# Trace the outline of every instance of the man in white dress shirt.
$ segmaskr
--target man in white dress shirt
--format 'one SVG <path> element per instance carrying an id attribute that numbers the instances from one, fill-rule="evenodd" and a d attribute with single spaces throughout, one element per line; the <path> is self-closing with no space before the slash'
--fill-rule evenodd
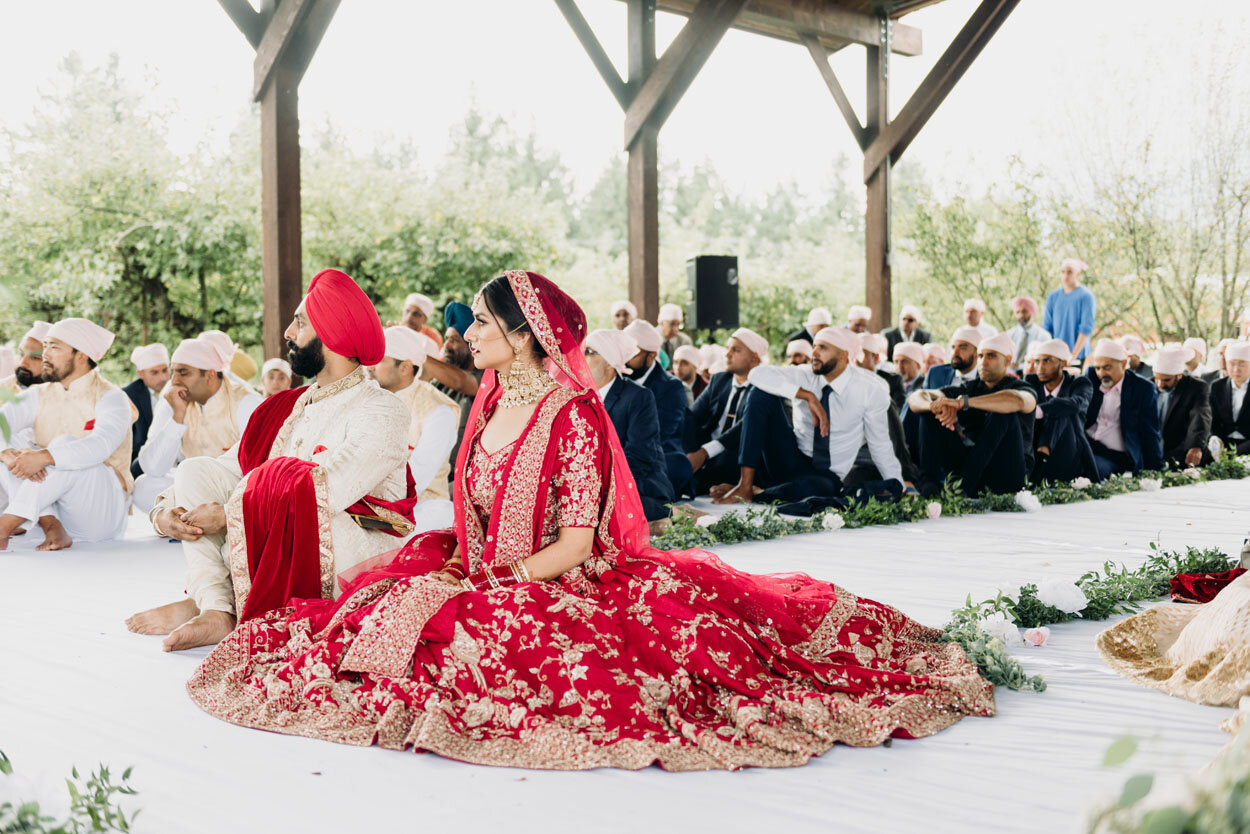
<path id="1" fill-rule="evenodd" d="M 984 301 L 979 298 L 970 298 L 965 301 L 963 312 L 966 325 L 978 331 L 982 339 L 989 338 L 998 334 L 998 329 L 984 320 L 987 309 Z"/>
<path id="2" fill-rule="evenodd" d="M 810 366 L 760 366 L 751 371 L 749 381 L 755 389 L 747 399 L 739 448 L 740 470 L 738 484 L 717 486 L 711 493 L 718 503 L 783 500 L 796 501 L 815 496 L 828 497 L 839 495 L 865 443 L 879 479 L 903 482 L 902 470 L 890 438 L 888 414 L 891 405 L 887 385 L 874 373 L 857 366 L 853 360 L 860 350 L 860 339 L 848 329 L 828 327 L 815 334 Z M 786 419 L 785 409 L 793 401 L 793 428 Z M 865 475 L 854 480 L 877 480 Z"/>
<path id="3" fill-rule="evenodd" d="M 175 469 L 182 460 L 200 456 L 216 457 L 227 451 L 238 442 L 252 414 L 263 398 L 250 386 L 228 373 L 233 355 L 223 355 L 219 344 L 202 337 L 181 341 L 171 358 L 172 376 L 156 408 L 147 438 L 138 455 L 138 463 L 143 473 L 134 484 L 134 506 L 146 515 L 151 511 L 159 495 L 173 486 Z"/>
<path id="4" fill-rule="evenodd" d="M 9 539 L 24 522 L 37 519 L 45 538 L 38 550 L 57 550 L 71 547 L 73 540 L 96 541 L 117 538 L 124 530 L 133 482 L 130 473 L 132 404 L 121 390 L 100 376 L 96 366 L 113 341 L 113 334 L 85 318 L 69 318 L 50 327 L 43 346 L 43 383 L 32 386 L 18 399 L 0 408 L 14 435 L 31 437 L 35 448 L 23 450 L 7 448 L 0 452 L 0 485 L 8 499 L 0 519 L 0 551 L 7 548 Z"/>
<path id="5" fill-rule="evenodd" d="M 1013 299 L 1012 307 L 1016 325 L 1007 331 L 1016 346 L 1016 352 L 1012 362 L 1012 368 L 1019 369 L 1024 366 L 1030 346 L 1050 340 L 1051 336 L 1037 323 L 1038 305 L 1035 299 L 1027 296 L 1020 296 Z"/>
<path id="6" fill-rule="evenodd" d="M 451 527 L 454 519 L 449 480 L 450 469 L 449 454 L 456 442 L 460 411 L 459 406 L 448 396 L 418 377 L 433 345 L 420 334 L 406 327 L 397 326 L 385 329 L 385 355 L 381 362 L 368 369 L 369 375 L 384 389 L 398 396 L 412 416 L 406 445 L 409 451 L 408 464 L 419 498 L 414 510 L 416 533 Z"/>

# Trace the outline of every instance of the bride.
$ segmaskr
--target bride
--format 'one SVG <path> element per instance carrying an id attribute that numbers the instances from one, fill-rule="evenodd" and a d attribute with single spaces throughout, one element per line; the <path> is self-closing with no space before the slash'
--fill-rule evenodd
<path id="1" fill-rule="evenodd" d="M 801 574 L 755 576 L 737 571 L 705 551 L 663 552 L 650 547 L 638 494 L 582 353 L 585 315 L 570 297 L 541 275 L 516 270 L 487 282 L 472 305 L 475 321 L 466 334 L 477 366 L 485 371 L 455 467 L 455 529 L 421 534 L 385 565 L 348 578 L 338 600 L 291 600 L 288 606 L 243 623 L 211 653 L 187 685 L 191 695 L 208 713 L 241 725 L 346 743 L 428 751 L 465 762 L 550 769 L 642 768 L 654 763 L 668 770 L 800 765 L 839 742 L 859 747 L 932 734 L 968 715 L 993 715 L 993 691 L 957 645 L 887 606 Z"/>

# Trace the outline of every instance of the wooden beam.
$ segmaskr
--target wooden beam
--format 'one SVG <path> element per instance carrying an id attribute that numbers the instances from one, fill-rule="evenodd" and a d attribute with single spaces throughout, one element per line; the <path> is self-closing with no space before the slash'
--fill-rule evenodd
<path id="1" fill-rule="evenodd" d="M 280 64 L 284 54 L 291 46 L 303 20 L 314 4 L 315 0 L 280 0 L 260 42 L 254 63 L 254 100 L 260 101 L 270 80 Z"/>
<path id="2" fill-rule="evenodd" d="M 747 0 L 700 0 L 698 7 L 648 75 L 631 102 L 625 116 L 624 147 L 630 148 L 644 126 L 661 127 L 728 29 Z"/>
<path id="3" fill-rule="evenodd" d="M 645 125 L 628 149 L 627 180 L 628 255 L 629 264 L 628 287 L 630 299 L 644 319 L 653 321 L 658 318 L 659 299 L 658 224 L 658 125 Z M 653 73 L 656 65 L 655 38 L 655 0 L 630 0 L 627 17 L 629 86 L 635 93 Z"/>
<path id="4" fill-rule="evenodd" d="M 863 175 L 866 184 L 887 157 L 892 162 L 896 162 L 1020 1 L 1018 0 L 983 0 L 896 117 L 870 144 L 865 153 Z"/>
<path id="5" fill-rule="evenodd" d="M 828 50 L 835 51 L 850 43 L 869 45 L 877 44 L 878 19 L 876 15 L 856 11 L 813 0 L 749 0 L 734 24 L 734 28 L 799 44 L 803 35 L 814 35 Z M 892 51 L 897 54 L 913 56 L 922 54 L 923 44 L 922 32 L 918 28 L 894 21 L 892 25 Z M 699 0 L 658 0 L 658 10 L 689 16 L 697 6 Z"/>
<path id="6" fill-rule="evenodd" d="M 865 245 L 866 262 L 865 283 L 865 303 L 873 310 L 869 326 L 875 333 L 887 327 L 892 319 L 891 192 L 891 164 L 887 157 L 866 183 Z M 889 61 L 889 28 L 883 28 L 881 46 L 866 48 L 866 67 L 867 89 L 866 137 L 873 140 L 888 128 Z"/>
<path id="7" fill-rule="evenodd" d="M 296 74 L 296 84 L 300 83 L 342 0 L 316 0 L 298 28 L 286 53 L 282 60 L 284 64 Z"/>
<path id="8" fill-rule="evenodd" d="M 291 320 L 303 294 L 302 277 L 300 177 L 298 106 L 298 82 L 293 71 L 279 61 L 261 98 L 261 127 L 263 319 L 263 347 L 265 357 L 283 356 L 285 352 L 283 333 Z"/>
<path id="9" fill-rule="evenodd" d="M 802 39 L 832 95 L 856 142 L 862 150 L 868 146 L 865 130 L 829 62 L 829 51 L 812 35 L 803 35 Z"/>
<path id="10" fill-rule="evenodd" d="M 258 47 L 262 38 L 266 22 L 263 15 L 255 10 L 248 0 L 218 0 L 219 4 L 255 50 Z"/>
<path id="11" fill-rule="evenodd" d="M 595 67 L 623 110 L 628 108 L 631 96 L 627 85 L 606 53 L 597 37 L 574 0 L 554 0 L 590 58 Z"/>

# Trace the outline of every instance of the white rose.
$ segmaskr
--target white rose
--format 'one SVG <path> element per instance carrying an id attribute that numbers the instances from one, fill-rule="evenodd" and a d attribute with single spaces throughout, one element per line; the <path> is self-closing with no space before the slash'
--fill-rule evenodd
<path id="1" fill-rule="evenodd" d="M 1000 611 L 996 611 L 979 620 L 977 625 L 990 637 L 997 637 L 1005 647 L 1020 646 L 1025 645 L 1018 628 Z"/>
<path id="2" fill-rule="evenodd" d="M 1158 491 L 1161 487 L 1162 483 L 1160 479 L 1145 478 L 1138 481 L 1141 491 L 1150 492 Z"/>
<path id="3" fill-rule="evenodd" d="M 710 514 L 708 515 L 701 516 L 696 519 L 695 523 L 697 527 L 706 528 L 711 526 L 719 521 L 719 518 Z"/>
<path id="4" fill-rule="evenodd" d="M 1199 480 L 1201 477 L 1201 473 L 1196 467 L 1189 467 L 1182 471 L 1184 475 L 1194 480 Z"/>
<path id="5" fill-rule="evenodd" d="M 1018 505 L 1027 512 L 1036 512 L 1041 510 L 1042 506 L 1040 501 L 1034 494 L 1027 490 L 1022 490 L 1016 494 L 1015 498 Z"/>
<path id="6" fill-rule="evenodd" d="M 1073 480 L 1071 483 L 1074 488 L 1083 490 L 1089 487 L 1092 483 L 1089 478 L 1082 476 Z"/>
<path id="7" fill-rule="evenodd" d="M 1017 602 L 1019 598 L 1020 588 L 1018 584 L 1010 583 L 1000 583 L 994 589 L 997 594 L 1001 594 L 1003 598 L 1011 600 L 1013 602 Z"/>
<path id="8" fill-rule="evenodd" d="M 1081 588 L 1070 581 L 1064 580 L 1050 580 L 1039 584 L 1036 596 L 1041 603 L 1071 614 L 1077 614 L 1088 605 L 1088 600 Z"/>
<path id="9" fill-rule="evenodd" d="M 832 531 L 840 529 L 845 526 L 845 522 L 840 513 L 834 512 L 829 512 L 823 518 L 821 523 L 824 530 Z"/>

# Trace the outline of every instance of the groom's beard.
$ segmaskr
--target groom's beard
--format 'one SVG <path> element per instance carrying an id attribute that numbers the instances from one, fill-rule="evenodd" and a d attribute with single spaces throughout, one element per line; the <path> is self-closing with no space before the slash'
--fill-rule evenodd
<path id="1" fill-rule="evenodd" d="M 288 354 L 288 360 L 295 375 L 310 378 L 316 377 L 325 367 L 325 360 L 323 344 L 317 336 L 302 348 L 291 341 L 287 340 Z"/>
<path id="2" fill-rule="evenodd" d="M 15 379 L 20 386 L 25 388 L 42 381 L 37 377 L 26 367 L 17 367 L 14 372 Z"/>

